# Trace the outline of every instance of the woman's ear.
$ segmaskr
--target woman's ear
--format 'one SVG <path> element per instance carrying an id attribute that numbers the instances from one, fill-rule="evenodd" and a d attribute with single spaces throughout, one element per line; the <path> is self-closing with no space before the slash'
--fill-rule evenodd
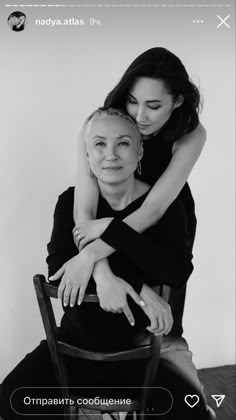
<path id="1" fill-rule="evenodd" d="M 173 109 L 179 108 L 183 103 L 184 102 L 184 98 L 183 95 L 179 95 L 176 101 L 175 101 Z"/>
<path id="2" fill-rule="evenodd" d="M 89 159 L 89 154 L 87 150 L 86 152 L 87 165 L 87 169 L 90 176 L 93 177 L 95 176 L 91 169 Z"/>
<path id="3" fill-rule="evenodd" d="M 88 160 L 87 165 L 87 169 L 90 176 L 93 177 L 95 176 L 92 170 L 91 169 L 89 162 Z"/>
<path id="4" fill-rule="evenodd" d="M 143 145 L 143 143 L 141 140 L 139 148 L 139 162 L 142 158 L 144 153 Z"/>

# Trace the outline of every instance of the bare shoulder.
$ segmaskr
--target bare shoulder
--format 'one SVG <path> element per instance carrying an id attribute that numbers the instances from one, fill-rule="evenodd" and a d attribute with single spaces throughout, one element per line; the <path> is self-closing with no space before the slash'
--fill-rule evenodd
<path id="1" fill-rule="evenodd" d="M 172 154 L 173 154 L 178 150 L 184 149 L 182 150 L 190 149 L 199 153 L 200 154 L 205 144 L 207 136 L 207 132 L 205 127 L 199 122 L 198 126 L 190 133 L 187 134 L 182 137 L 175 142 L 173 143 Z"/>

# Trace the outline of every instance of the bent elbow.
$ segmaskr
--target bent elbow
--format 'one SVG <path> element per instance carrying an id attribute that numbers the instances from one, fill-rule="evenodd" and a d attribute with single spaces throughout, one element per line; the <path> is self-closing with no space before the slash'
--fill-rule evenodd
<path id="1" fill-rule="evenodd" d="M 170 281 L 166 284 L 174 288 L 179 288 L 185 285 L 186 285 L 187 282 L 192 273 L 194 268 L 192 262 L 190 261 L 185 261 L 181 264 L 178 264 L 173 270 L 169 277 Z"/>
<path id="2" fill-rule="evenodd" d="M 192 273 L 194 268 L 192 262 L 190 261 L 185 261 L 182 266 L 181 270 L 182 274 L 183 275 L 179 276 L 180 283 L 178 287 L 184 286 L 186 284 L 190 277 Z"/>
<path id="3" fill-rule="evenodd" d="M 191 275 L 193 271 L 194 267 L 191 261 L 189 261 L 189 262 L 185 264 L 185 271 L 184 280 L 184 284 L 186 284 Z"/>

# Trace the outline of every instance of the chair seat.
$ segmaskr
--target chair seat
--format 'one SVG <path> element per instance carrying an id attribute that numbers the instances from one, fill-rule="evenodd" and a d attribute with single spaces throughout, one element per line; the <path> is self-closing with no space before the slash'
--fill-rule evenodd
<path id="1" fill-rule="evenodd" d="M 106 352 L 108 353 L 90 351 L 85 349 L 76 347 L 66 343 L 59 341 L 57 343 L 58 349 L 61 353 L 72 357 L 84 359 L 88 360 L 105 361 L 111 361 L 109 362 L 120 360 L 129 360 L 146 359 L 151 356 L 150 344 L 144 346 L 140 346 L 136 348 L 123 351 L 115 352 Z"/>

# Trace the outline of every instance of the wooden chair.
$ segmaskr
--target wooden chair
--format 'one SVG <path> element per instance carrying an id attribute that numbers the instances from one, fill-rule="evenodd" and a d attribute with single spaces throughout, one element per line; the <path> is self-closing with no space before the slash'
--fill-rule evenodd
<path id="1" fill-rule="evenodd" d="M 70 394 L 66 368 L 63 359 L 65 355 L 75 358 L 110 362 L 143 359 L 147 360 L 143 386 L 140 400 L 131 400 L 131 404 L 112 404 L 107 405 L 101 404 L 92 406 L 92 405 L 81 404 L 79 408 L 84 408 L 98 410 L 102 413 L 117 412 L 132 412 L 134 420 L 137 413 L 140 420 L 143 420 L 148 396 L 149 388 L 152 384 L 156 374 L 160 357 L 160 349 L 162 336 L 156 336 L 150 333 L 150 344 L 123 351 L 104 353 L 90 351 L 70 345 L 57 339 L 57 328 L 54 314 L 50 298 L 57 298 L 58 288 L 46 282 L 44 275 L 38 274 L 34 276 L 34 285 L 40 310 L 52 361 L 58 381 L 62 389 L 62 398 L 70 398 L 76 400 L 81 396 L 77 395 L 75 396 Z M 78 418 L 78 406 L 74 405 L 70 406 L 66 404 L 64 408 L 64 414 L 66 419 L 74 420 Z M 98 304 L 98 299 L 96 295 L 90 295 L 86 294 L 83 301 Z"/>

